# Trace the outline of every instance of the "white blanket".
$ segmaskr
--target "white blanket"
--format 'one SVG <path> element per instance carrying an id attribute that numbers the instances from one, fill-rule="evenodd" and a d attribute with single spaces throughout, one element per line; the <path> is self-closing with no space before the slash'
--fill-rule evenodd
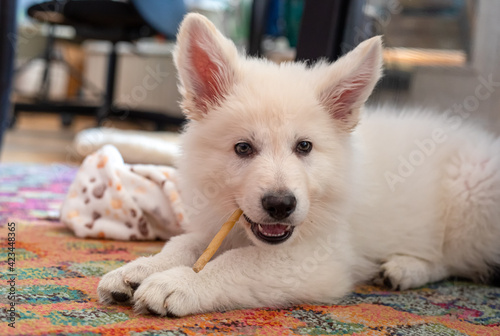
<path id="1" fill-rule="evenodd" d="M 107 128 L 103 127 L 99 128 L 86 129 L 78 133 L 74 141 L 74 147 L 77 153 L 83 157 L 87 156 L 98 150 L 105 145 L 110 144 L 117 148 L 126 163 L 142 163 L 164 165 L 173 165 L 176 157 L 178 156 L 179 148 L 177 142 L 179 135 L 173 132 L 152 132 L 133 130 L 122 130 L 114 128 Z"/>
<path id="2" fill-rule="evenodd" d="M 119 152 L 114 146 L 107 145 L 86 158 L 81 166 L 61 208 L 61 221 L 65 224 L 79 237 L 86 237 L 125 240 L 152 240 L 157 239 L 166 240 L 173 236 L 181 233 L 186 218 L 176 183 L 176 169 L 171 167 L 152 165 L 133 165 L 125 164 Z"/>

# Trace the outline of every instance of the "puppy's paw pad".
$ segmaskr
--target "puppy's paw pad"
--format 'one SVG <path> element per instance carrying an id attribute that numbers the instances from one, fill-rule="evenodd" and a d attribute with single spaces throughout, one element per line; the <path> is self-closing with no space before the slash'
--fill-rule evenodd
<path id="1" fill-rule="evenodd" d="M 169 310 L 167 308 L 166 314 L 165 316 L 169 318 L 178 318 L 181 316 L 176 315 Z"/>
<path id="2" fill-rule="evenodd" d="M 114 301 L 121 303 L 127 302 L 130 298 L 130 297 L 128 294 L 120 292 L 111 292 L 111 297 L 112 297 Z"/>
<path id="3" fill-rule="evenodd" d="M 393 273 L 392 273 L 383 266 L 385 265 L 381 266 L 381 270 L 377 276 L 373 279 L 373 281 L 376 285 L 381 286 L 388 288 L 392 290 L 400 290 L 401 288 L 400 284 L 399 284 L 401 276 L 400 277 L 400 272 L 394 271 L 393 269 Z"/>
<path id="4" fill-rule="evenodd" d="M 153 309 L 148 306 L 147 305 L 146 310 L 150 315 L 155 316 L 161 316 L 162 314 Z"/>
<path id="5" fill-rule="evenodd" d="M 100 302 L 107 304 L 116 303 L 123 303 L 127 302 L 132 296 L 132 289 L 124 282 L 119 268 L 104 275 L 99 283 L 97 290 L 99 296 Z"/>
<path id="6" fill-rule="evenodd" d="M 395 282 L 391 277 L 389 274 L 384 274 L 383 281 L 383 285 L 388 288 L 394 290 L 399 291 L 400 289 L 400 285 Z"/>
<path id="7" fill-rule="evenodd" d="M 161 313 L 152 308 L 148 306 L 146 306 L 145 309 L 149 315 L 154 316 L 162 316 L 170 318 L 178 318 L 180 317 L 176 315 L 167 309 L 166 309 Z"/>
<path id="8" fill-rule="evenodd" d="M 380 271 L 374 282 L 378 285 L 382 285 L 393 290 L 406 290 L 406 289 L 418 287 L 428 282 L 430 278 L 429 265 L 426 261 L 410 256 L 402 256 L 400 255 L 391 257 L 388 261 L 382 264 Z"/>
<path id="9" fill-rule="evenodd" d="M 106 304 L 117 303 L 130 303 L 134 293 L 145 278 L 154 272 L 153 268 L 148 266 L 148 258 L 143 257 L 136 260 L 108 273 L 104 275 L 99 283 L 97 291 L 101 302 Z"/>
<path id="10" fill-rule="evenodd" d="M 128 284 L 134 291 L 137 290 L 137 289 L 140 285 L 140 283 L 133 282 L 129 282 Z"/>

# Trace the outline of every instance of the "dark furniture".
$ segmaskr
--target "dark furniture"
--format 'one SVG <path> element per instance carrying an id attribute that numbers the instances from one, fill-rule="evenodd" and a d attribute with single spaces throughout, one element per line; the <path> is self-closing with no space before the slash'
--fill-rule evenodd
<path id="1" fill-rule="evenodd" d="M 297 47 L 296 60 L 301 61 L 313 62 L 320 58 L 325 58 L 330 61 L 334 61 L 343 54 L 341 46 L 344 40 L 350 0 L 305 0 L 300 32 Z"/>
<path id="2" fill-rule="evenodd" d="M 33 111 L 54 112 L 66 115 L 80 114 L 96 116 L 98 124 L 102 124 L 105 119 L 112 117 L 153 120 L 159 130 L 166 124 L 180 125 L 184 119 L 167 115 L 159 111 L 145 111 L 120 108 L 114 105 L 114 98 L 117 68 L 117 60 L 116 43 L 124 41 L 129 42 L 158 33 L 174 40 L 177 27 L 180 23 L 186 11 L 183 0 L 138 0 L 126 2 L 122 2 L 107 0 L 81 0 L 61 1 L 47 1 L 33 6 L 28 9 L 28 15 L 51 26 L 58 25 L 68 25 L 74 27 L 77 38 L 81 40 L 88 39 L 105 40 L 111 42 L 112 46 L 108 59 L 105 90 L 102 94 L 102 103 L 98 105 L 88 104 L 83 101 L 52 101 L 47 98 L 49 79 L 48 73 L 51 59 L 51 51 L 54 43 L 53 36 L 49 35 L 45 57 L 47 66 L 44 72 L 39 98 L 29 103 L 24 102 L 15 104 L 14 116 L 21 111 Z"/>
<path id="3" fill-rule="evenodd" d="M 265 31 L 269 12 L 270 0 L 253 0 L 252 5 L 249 36 L 247 51 L 247 55 L 261 57 L 261 43 L 264 36 Z"/>
<path id="4" fill-rule="evenodd" d="M 325 58 L 331 61 L 335 60 L 350 49 L 342 46 L 351 46 L 350 40 L 352 34 L 347 30 L 348 22 L 352 22 L 354 18 L 353 14 L 360 11 L 360 1 L 356 0 L 304 0 L 304 5 L 297 47 L 296 60 L 311 63 L 321 58 Z M 254 56 L 261 56 L 261 42 L 265 33 L 269 10 L 272 0 L 254 0 L 252 6 L 251 26 L 248 49 L 248 54 Z"/>
<path id="5" fill-rule="evenodd" d="M 0 3 L 0 149 L 1 149 L 4 131 L 8 125 L 8 118 L 11 107 L 10 96 L 12 81 L 14 59 L 16 40 L 16 0 L 1 0 Z"/>

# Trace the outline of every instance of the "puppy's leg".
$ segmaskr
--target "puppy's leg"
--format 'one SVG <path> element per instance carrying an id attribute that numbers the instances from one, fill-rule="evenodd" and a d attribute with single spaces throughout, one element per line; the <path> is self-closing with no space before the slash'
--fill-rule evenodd
<path id="1" fill-rule="evenodd" d="M 383 285 L 394 290 L 405 290 L 411 288 L 421 287 L 427 283 L 442 280 L 449 276 L 448 272 L 443 264 L 429 262 L 412 256 L 402 255 L 394 255 L 381 265 L 381 269 L 379 275 L 374 281 L 377 285 Z"/>
<path id="2" fill-rule="evenodd" d="M 327 303 L 346 294 L 351 289 L 352 283 L 347 266 L 333 258 L 315 258 L 304 252 L 264 249 L 254 246 L 249 246 L 228 251 L 209 263 L 200 273 L 196 273 L 189 267 L 179 267 L 155 274 L 147 278 L 134 294 L 135 310 L 140 313 L 154 313 L 164 316 L 182 316 L 199 313 L 232 309 L 272 306 L 283 306 L 295 303 L 310 302 L 318 302 Z"/>
<path id="3" fill-rule="evenodd" d="M 443 169 L 442 184 L 442 215 L 441 222 L 445 228 L 445 232 L 443 244 L 443 256 L 440 260 L 433 263 L 410 256 L 402 255 L 393 256 L 383 265 L 376 283 L 385 285 L 394 289 L 403 289 L 417 287 L 429 282 L 441 280 L 449 276 L 458 276 L 465 277 L 478 281 L 490 281 L 495 269 L 500 263 L 500 206 L 500 139 L 494 140 L 485 138 L 480 141 L 476 141 L 460 147 L 458 151 L 448 159 Z"/>
<path id="4" fill-rule="evenodd" d="M 205 247 L 209 238 L 204 236 L 199 233 L 190 233 L 174 237 L 170 241 L 166 243 L 161 252 L 153 256 L 147 257 L 141 257 L 123 266 L 104 275 L 99 284 L 97 290 L 101 302 L 106 303 L 114 303 L 112 302 L 127 303 L 132 298 L 133 292 L 137 289 L 144 279 L 154 273 L 164 271 L 171 268 L 182 265 L 192 265 Z"/>
<path id="5" fill-rule="evenodd" d="M 444 258 L 453 275 L 460 276 L 483 282 L 490 282 L 495 269 L 500 267 L 500 139 L 491 142 L 485 139 L 483 143 L 474 144 L 461 148 L 459 152 L 451 158 L 446 167 L 446 173 L 443 180 L 446 194 L 444 202 L 446 210 L 445 218 L 446 228 L 444 247 Z"/>

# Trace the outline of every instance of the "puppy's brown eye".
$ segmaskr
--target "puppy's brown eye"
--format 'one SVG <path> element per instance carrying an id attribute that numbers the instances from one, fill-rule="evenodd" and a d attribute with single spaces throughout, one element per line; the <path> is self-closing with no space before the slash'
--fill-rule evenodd
<path id="1" fill-rule="evenodd" d="M 245 142 L 239 142 L 241 143 L 237 143 L 234 148 L 237 155 L 244 157 L 247 156 L 251 155 L 253 152 L 252 146 L 249 144 Z"/>
<path id="2" fill-rule="evenodd" d="M 296 151 L 300 154 L 308 154 L 312 149 L 312 143 L 308 141 L 301 141 L 297 144 L 296 149 Z"/>

